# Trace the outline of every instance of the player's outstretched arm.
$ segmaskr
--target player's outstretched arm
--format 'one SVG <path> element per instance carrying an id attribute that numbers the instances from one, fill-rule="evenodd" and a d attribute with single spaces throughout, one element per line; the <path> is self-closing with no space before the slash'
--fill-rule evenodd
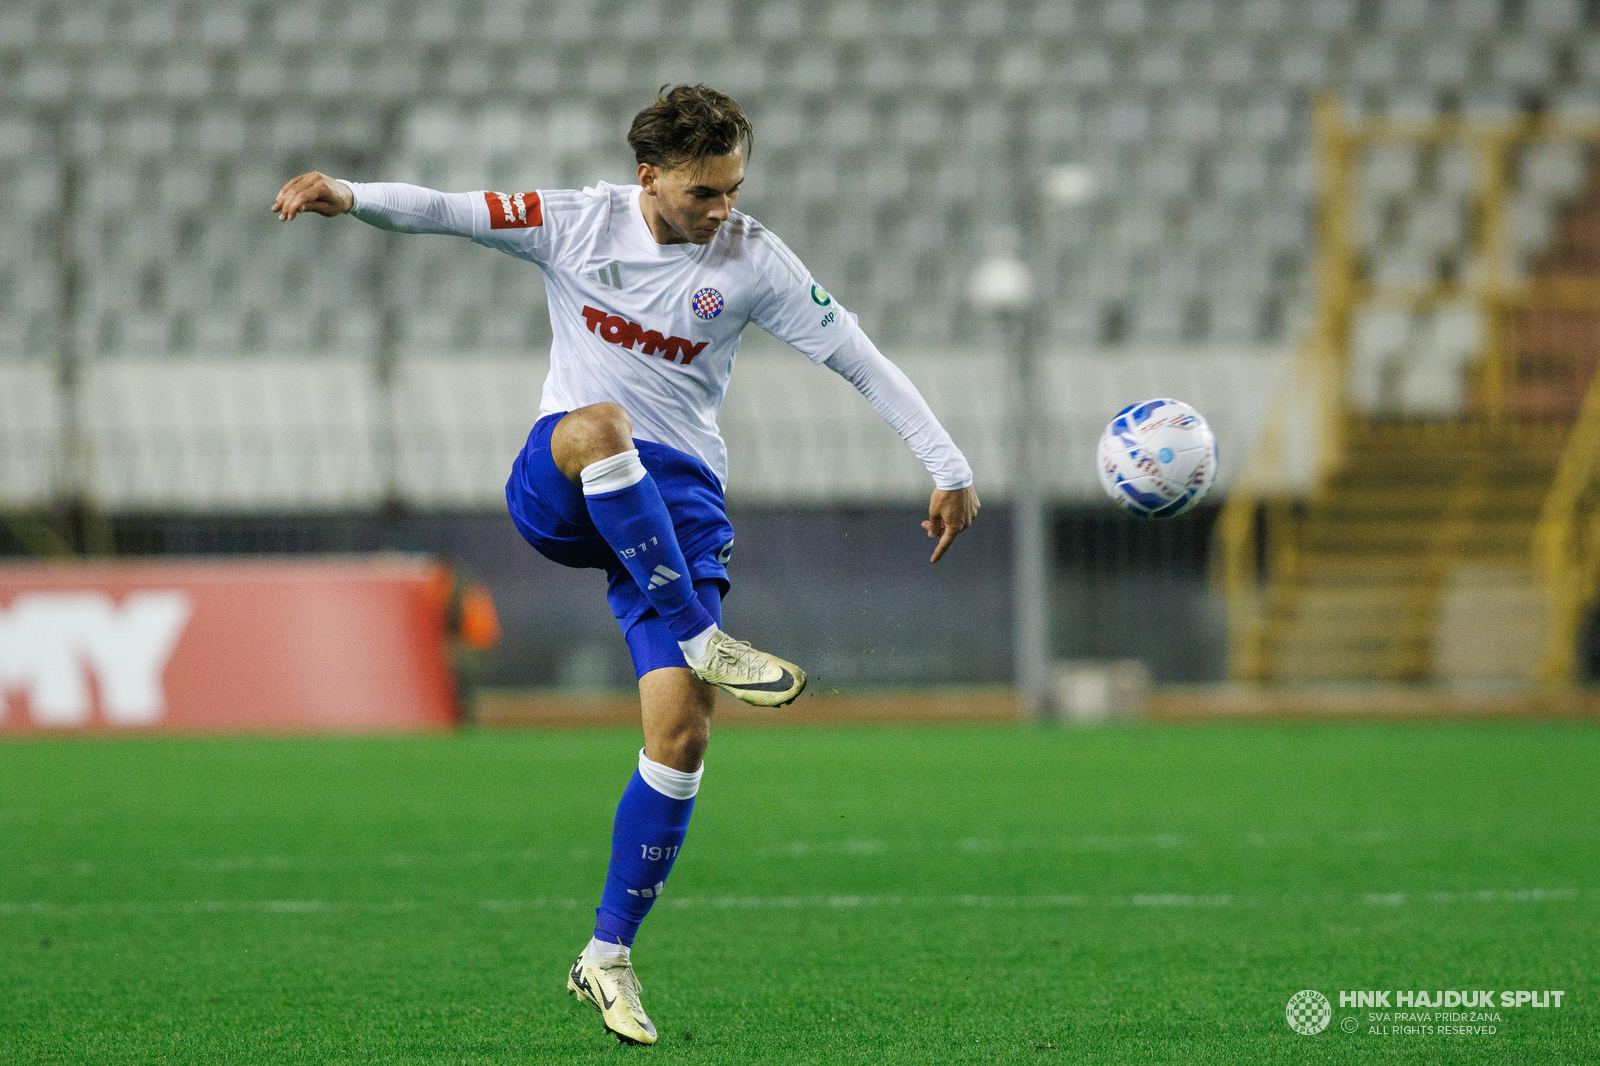
<path id="1" fill-rule="evenodd" d="M 350 211 L 354 205 L 354 196 L 348 185 L 321 173 L 313 171 L 292 179 L 281 188 L 271 208 L 284 221 L 292 220 L 304 211 L 310 211 L 329 218 Z"/>
<path id="2" fill-rule="evenodd" d="M 930 561 L 937 564 L 949 548 L 957 535 L 970 526 L 980 507 L 970 466 L 909 378 L 877 349 L 861 330 L 854 330 L 824 364 L 850 381 L 889 425 L 903 438 L 932 474 L 936 487 L 931 499 L 928 519 L 921 524 L 930 537 L 939 540 Z"/>
<path id="3" fill-rule="evenodd" d="M 285 222 L 306 211 L 329 216 L 348 212 L 359 220 L 382 229 L 399 232 L 456 235 L 474 239 L 490 226 L 484 193 L 448 193 L 404 183 L 354 183 L 312 171 L 289 181 L 279 193 L 272 208 Z M 503 232 L 514 234 L 537 232 L 524 228 L 511 228 Z"/>
<path id="4" fill-rule="evenodd" d="M 971 525 L 981 506 L 974 485 L 968 486 L 953 490 L 935 489 L 930 502 L 929 519 L 921 523 L 929 538 L 938 538 L 938 543 L 929 562 L 938 563 L 953 542 L 956 536 Z"/>

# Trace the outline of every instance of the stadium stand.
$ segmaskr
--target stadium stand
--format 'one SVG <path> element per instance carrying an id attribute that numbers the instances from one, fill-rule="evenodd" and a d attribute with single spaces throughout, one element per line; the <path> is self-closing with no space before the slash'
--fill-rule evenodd
<path id="1" fill-rule="evenodd" d="M 494 0 L 451 4 L 17 1 L 0 10 L 0 225 L 9 249 L 0 271 L 0 359 L 84 361 L 354 359 L 377 366 L 376 381 L 437 380 L 450 359 L 483 364 L 434 396 L 472 395 L 509 357 L 540 352 L 550 339 L 541 285 L 523 265 L 450 240 L 400 240 L 355 224 L 280 226 L 265 209 L 284 177 L 313 166 L 353 177 L 411 180 L 453 189 L 628 181 L 633 173 L 622 137 L 628 119 L 667 80 L 705 80 L 736 94 L 749 107 L 758 135 L 744 207 L 769 222 L 893 353 L 978 351 L 986 344 L 963 293 L 987 233 L 1011 219 L 1013 190 L 1071 164 L 1090 174 L 1094 195 L 1082 207 L 1038 207 L 1037 257 L 1050 347 L 1067 353 L 1281 349 L 1308 328 L 1316 176 L 1310 110 L 1313 93 L 1336 92 L 1356 114 L 1387 117 L 1600 115 L 1600 40 L 1592 7 L 1576 0 L 975 0 L 965 4 Z M 1372 276 L 1394 284 L 1472 277 L 1466 250 L 1480 174 L 1469 160 L 1394 146 L 1373 152 L 1364 167 L 1361 250 Z M 1460 371 L 1481 351 L 1481 331 L 1469 307 L 1387 319 L 1375 311 L 1356 331 L 1350 387 L 1367 410 L 1447 413 L 1463 403 Z M 1522 156 L 1513 173 L 1515 268 L 1523 273 L 1547 245 L 1558 213 L 1583 183 L 1581 151 L 1547 144 Z M 420 503 L 464 501 L 457 470 L 410 453 L 371 464 Z M 301 466 L 309 507 L 348 503 L 356 486 L 383 484 L 386 476 L 331 474 L 344 448 Z M 171 408 L 126 416 L 95 430 L 106 445 L 135 448 L 141 425 L 179 424 L 189 409 L 171 393 Z M 26 499 L 36 481 L 5 439 L 6 494 Z M 108 499 L 162 507 L 175 491 L 210 498 L 184 481 Z M 1064 420 L 1092 421 L 1094 388 L 1070 391 Z M 87 390 L 86 413 L 110 409 L 97 399 L 113 380 Z M 276 473 L 250 499 L 282 500 Z M 469 403 L 428 418 L 479 417 Z M 268 388 L 248 375 L 225 388 Z M 448 431 L 501 440 L 500 430 Z"/>
<path id="2" fill-rule="evenodd" d="M 1310 492 L 1295 504 L 1245 491 L 1227 504 L 1219 544 L 1232 597 L 1233 673 L 1243 679 L 1292 684 L 1443 681 L 1458 686 L 1566 685 L 1593 667 L 1578 662 L 1600 572 L 1600 548 L 1591 537 L 1600 449 L 1600 392 L 1593 383 L 1600 323 L 1600 163 L 1590 155 L 1600 124 L 1528 120 L 1513 126 L 1355 124 L 1327 131 L 1330 156 L 1365 172 L 1361 195 L 1329 195 L 1330 218 L 1353 207 L 1354 241 L 1343 241 L 1332 226 L 1322 253 L 1329 277 L 1321 331 L 1330 337 L 1348 322 L 1347 377 L 1337 420 L 1339 440 Z M 1471 188 L 1474 171 L 1486 185 L 1516 174 L 1515 196 L 1428 194 L 1430 187 Z M 1242 575 L 1247 525 L 1267 545 L 1264 583 Z M 1312 342 L 1298 371 L 1339 366 L 1340 345 Z M 1380 261 L 1385 243 L 1410 243 L 1408 268 L 1385 270 Z M 1406 215 L 1393 206 L 1398 189 L 1424 191 Z"/>

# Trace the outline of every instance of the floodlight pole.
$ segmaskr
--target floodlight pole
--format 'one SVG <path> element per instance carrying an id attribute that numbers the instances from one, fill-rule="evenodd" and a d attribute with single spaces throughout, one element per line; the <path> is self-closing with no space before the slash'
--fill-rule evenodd
<path id="1" fill-rule="evenodd" d="M 1048 527 L 1043 488 L 1044 472 L 1039 446 L 1046 430 L 1039 403 L 1040 392 L 1034 327 L 1035 311 L 1031 303 L 1007 316 L 1015 373 L 1016 389 L 1013 482 L 1013 584 L 1014 672 L 1021 712 L 1029 719 L 1047 718 L 1051 715 L 1049 628 L 1050 565 Z"/>
<path id="2" fill-rule="evenodd" d="M 1039 315 L 1032 273 L 1045 200 L 1058 207 L 1081 206 L 1093 193 L 1092 175 L 1080 165 L 1054 166 L 1040 184 L 1024 161 L 1030 157 L 1026 101 L 1014 100 L 1010 126 L 1015 228 L 996 232 L 987 256 L 972 279 L 970 294 L 976 309 L 995 315 L 1001 325 L 1014 369 L 1013 433 L 1011 490 L 1013 533 L 1013 673 L 1021 712 L 1027 719 L 1051 718 L 1056 710 L 1052 689 L 1051 616 L 1051 543 L 1049 514 L 1046 505 L 1049 464 L 1045 457 L 1049 407 L 1044 403 L 1038 355 Z"/>
<path id="3" fill-rule="evenodd" d="M 970 296 L 976 309 L 993 315 L 1001 329 L 1013 370 L 1011 474 L 1009 482 L 1012 504 L 1013 544 L 1013 674 L 1021 712 L 1027 718 L 1044 718 L 1051 712 L 1049 654 L 1049 561 L 1040 442 L 1045 430 L 1040 408 L 1035 338 L 1034 285 L 1027 258 L 1019 254 L 1024 238 L 1019 230 L 999 229 L 992 236 L 990 251 L 973 276 Z"/>

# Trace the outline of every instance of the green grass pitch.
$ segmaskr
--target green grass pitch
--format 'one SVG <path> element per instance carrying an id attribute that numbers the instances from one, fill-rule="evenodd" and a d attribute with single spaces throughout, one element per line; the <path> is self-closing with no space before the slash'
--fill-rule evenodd
<path id="1" fill-rule="evenodd" d="M 630 732 L 465 733 L 418 738 L 49 740 L 0 746 L 0 1063 L 863 1063 L 1600 1062 L 1600 729 L 1581 725 L 1277 725 L 727 730 L 716 735 L 685 852 L 635 947 L 646 1003 L 663 1037 L 654 1049 L 622 1048 L 564 992 L 565 969 L 587 937 L 606 863 L 611 815 L 639 743 Z M 1561 1008 L 1503 1008 L 1493 1036 L 1369 1033 L 1366 1012 L 1338 1006 L 1338 990 L 1564 990 Z M 1332 1025 L 1313 1037 L 1289 1029 L 1284 1006 L 1302 988 L 1334 999 Z"/>

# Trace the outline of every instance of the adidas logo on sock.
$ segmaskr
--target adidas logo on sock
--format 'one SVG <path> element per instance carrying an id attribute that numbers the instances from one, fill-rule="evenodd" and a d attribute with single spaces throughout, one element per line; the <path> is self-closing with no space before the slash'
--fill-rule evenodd
<path id="1" fill-rule="evenodd" d="M 650 582 L 650 588 L 659 588 L 682 576 L 664 565 L 658 565 L 655 570 Z"/>
<path id="2" fill-rule="evenodd" d="M 664 887 L 664 882 L 657 882 L 653 889 L 647 888 L 637 890 L 629 888 L 627 891 L 632 895 L 643 898 L 653 898 L 661 895 Z"/>

